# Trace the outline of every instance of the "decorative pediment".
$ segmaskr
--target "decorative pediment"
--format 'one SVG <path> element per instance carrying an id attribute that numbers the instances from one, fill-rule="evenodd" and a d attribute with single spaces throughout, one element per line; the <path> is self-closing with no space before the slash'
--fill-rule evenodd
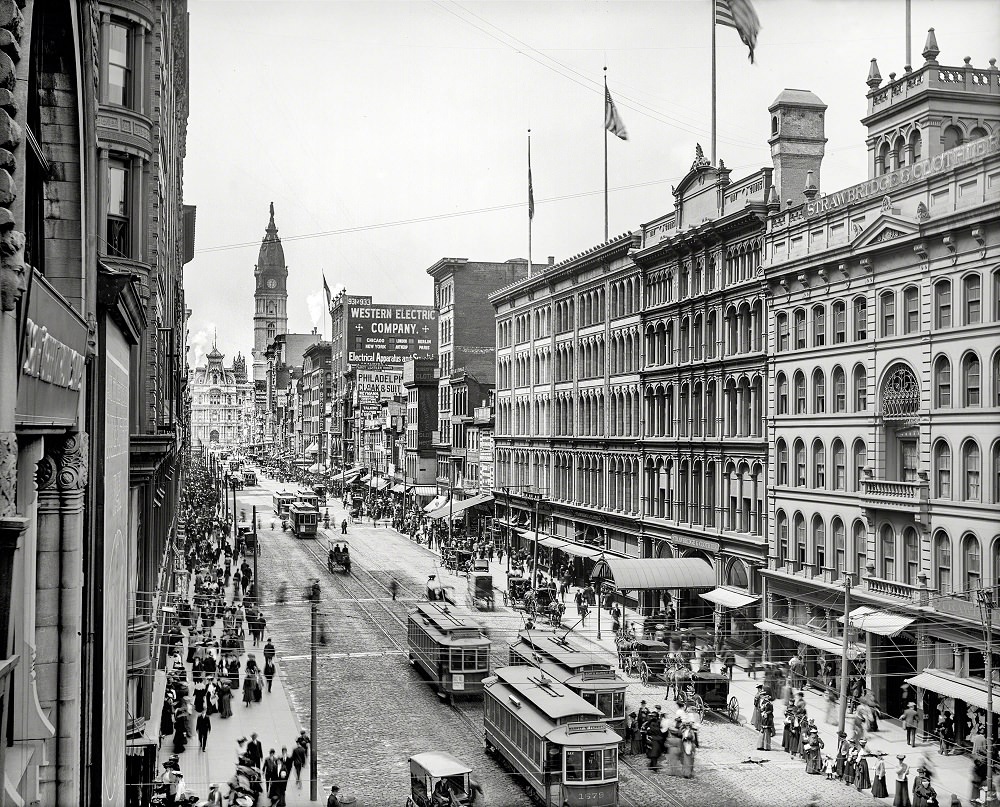
<path id="1" fill-rule="evenodd" d="M 916 223 L 893 214 L 882 214 L 871 224 L 859 232 L 852 241 L 852 248 L 856 250 L 872 245 L 881 243 L 916 234 L 920 231 Z"/>

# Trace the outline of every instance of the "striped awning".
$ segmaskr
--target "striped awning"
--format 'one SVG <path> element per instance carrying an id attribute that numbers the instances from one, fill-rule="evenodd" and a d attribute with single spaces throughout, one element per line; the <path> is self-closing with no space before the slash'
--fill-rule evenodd
<path id="1" fill-rule="evenodd" d="M 449 514 L 453 517 L 475 506 L 492 502 L 494 497 L 490 494 L 482 494 L 458 501 L 454 501 L 451 505 L 442 506 L 428 513 L 429 517 L 433 519 L 447 518 Z"/>
<path id="2" fill-rule="evenodd" d="M 755 596 L 733 589 L 720 587 L 708 592 L 701 593 L 699 596 L 705 600 L 731 608 L 741 608 L 757 602 L 762 598 L 759 595 Z"/>
<path id="3" fill-rule="evenodd" d="M 917 618 L 886 611 L 869 606 L 859 606 L 850 612 L 851 625 L 860 630 L 877 634 L 891 638 L 896 636 L 912 624 Z M 844 618 L 839 616 L 838 621 L 843 623 Z"/>
<path id="4" fill-rule="evenodd" d="M 436 485 L 418 485 L 410 485 L 407 492 L 420 496 L 437 496 L 437 489 Z"/>
<path id="5" fill-rule="evenodd" d="M 573 542 L 564 542 L 564 546 L 558 547 L 561 551 L 574 556 L 586 558 L 595 558 L 601 555 L 603 550 L 598 549 Z"/>
<path id="6" fill-rule="evenodd" d="M 613 583 L 620 591 L 631 591 L 694 588 L 713 588 L 716 583 L 715 570 L 706 562 L 697 558 L 621 558 L 604 556 L 595 566 L 590 579 Z"/>
<path id="7" fill-rule="evenodd" d="M 404 484 L 398 483 L 391 488 L 391 492 L 400 494 L 404 493 L 406 489 Z"/>
<path id="8" fill-rule="evenodd" d="M 784 637 L 798 643 L 833 654 L 842 654 L 842 641 L 834 637 L 823 636 L 800 628 L 771 620 L 764 620 L 755 624 L 758 629 Z M 859 658 L 865 654 L 864 646 L 854 642 L 849 647 L 849 652 L 853 652 L 855 658 Z"/>
<path id="9" fill-rule="evenodd" d="M 945 671 L 930 668 L 926 668 L 912 678 L 906 679 L 906 683 L 931 691 L 943 696 L 957 699 L 985 710 L 987 706 L 987 696 L 986 683 L 984 679 L 969 678 L 961 678 Z M 1000 684 L 993 683 L 993 712 L 1000 715 Z"/>
<path id="10" fill-rule="evenodd" d="M 555 549 L 563 549 L 567 542 L 554 536 L 529 530 L 517 530 L 526 539 L 533 542 L 537 541 L 540 546 Z"/>
<path id="11" fill-rule="evenodd" d="M 372 479 L 368 482 L 368 486 L 377 490 L 382 490 L 388 486 L 388 481 L 380 477 Z"/>

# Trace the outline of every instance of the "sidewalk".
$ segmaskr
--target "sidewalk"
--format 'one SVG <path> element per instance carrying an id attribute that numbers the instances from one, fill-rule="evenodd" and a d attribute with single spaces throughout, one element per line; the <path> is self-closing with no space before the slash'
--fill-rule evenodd
<path id="1" fill-rule="evenodd" d="M 271 693 L 264 691 L 261 702 L 246 706 L 242 701 L 242 691 L 233 689 L 232 717 L 223 720 L 218 713 L 212 715 L 212 727 L 205 752 L 201 752 L 195 730 L 196 715 L 192 714 L 190 720 L 191 734 L 184 752 L 178 755 L 187 791 L 207 799 L 210 784 L 226 785 L 235 773 L 239 738 L 248 738 L 256 731 L 266 757 L 272 747 L 280 757 L 282 745 L 287 746 L 289 754 L 301 729 L 282 682 L 282 665 L 278 664 Z M 293 771 L 286 793 L 286 803 L 290 807 L 309 804 L 309 761 L 302 771 L 302 788 L 296 788 Z M 162 764 L 173 753 L 171 736 L 163 736 L 157 759 L 157 775 L 163 772 Z M 259 664 L 263 664 L 262 646 L 253 647 L 248 634 L 247 651 L 254 654 Z M 241 671 L 245 666 L 247 656 L 246 652 L 240 657 Z M 232 602 L 232 584 L 227 592 L 227 601 Z M 260 802 L 265 805 L 270 802 L 265 798 Z M 221 635 L 220 625 L 214 633 Z M 190 669 L 187 681 L 191 686 Z M 228 787 L 223 787 L 223 792 L 228 794 Z M 188 641 L 185 636 L 185 654 Z"/>
<path id="2" fill-rule="evenodd" d="M 971 777 L 971 760 L 966 756 L 943 756 L 939 754 L 935 743 L 918 743 L 916 748 L 907 747 L 905 733 L 899 722 L 879 719 L 879 732 L 869 734 L 867 747 L 870 753 L 883 753 L 891 795 L 897 754 L 904 754 L 911 770 L 910 791 L 917 768 L 926 762 L 933 771 L 932 783 L 937 791 L 939 803 L 944 807 L 951 804 L 952 793 L 957 795 L 964 807 L 970 804 Z M 618 664 L 610 613 L 603 611 L 600 615 L 601 638 L 598 639 L 598 607 L 591 608 L 586 626 L 579 626 L 574 603 L 574 596 L 579 587 L 572 587 L 566 594 L 567 611 L 564 616 L 565 627 L 574 626 L 570 634 L 607 653 L 609 662 Z M 806 689 L 805 694 L 809 716 L 815 720 L 825 745 L 824 752 L 834 756 L 837 745 L 837 726 L 826 723 L 827 702 L 821 694 Z M 741 721 L 749 732 L 754 730 L 748 724 L 753 708 L 757 679 L 748 678 L 744 667 L 736 666 L 730 693 L 739 699 Z M 507 585 L 506 557 L 503 564 L 495 560 L 490 563 L 498 604 L 502 604 Z M 346 516 L 339 500 L 330 499 L 331 526 L 335 510 L 337 524 Z M 635 610 L 625 609 L 623 621 L 642 625 L 643 619 Z M 775 720 L 779 733 L 785 705 L 779 701 L 775 706 Z M 627 697 L 627 709 L 631 711 L 637 708 L 639 695 Z M 891 804 L 892 795 L 886 799 L 874 799 L 882 804 Z M 738 666 L 746 660 L 737 655 Z M 873 769 L 876 760 L 869 760 Z"/>

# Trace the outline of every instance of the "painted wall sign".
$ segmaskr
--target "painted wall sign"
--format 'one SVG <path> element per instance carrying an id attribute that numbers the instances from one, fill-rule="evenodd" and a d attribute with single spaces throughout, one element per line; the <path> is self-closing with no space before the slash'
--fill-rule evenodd
<path id="1" fill-rule="evenodd" d="M 348 306 L 347 335 L 348 362 L 355 367 L 366 368 L 400 366 L 410 358 L 437 358 L 438 334 L 437 311 L 433 306 L 407 306 L 360 304 Z"/>
<path id="2" fill-rule="evenodd" d="M 16 420 L 19 425 L 50 426 L 71 426 L 76 423 L 81 388 L 85 374 L 88 329 L 85 322 L 58 294 L 40 274 L 34 273 L 24 324 L 16 409 Z"/>
<path id="3" fill-rule="evenodd" d="M 676 545 L 686 546 L 703 550 L 713 553 L 717 553 L 720 549 L 720 544 L 717 542 L 696 538 L 685 536 L 671 534 L 670 541 Z"/>
<path id="4" fill-rule="evenodd" d="M 822 196 L 805 204 L 804 215 L 809 218 L 865 201 L 877 196 L 883 196 L 900 187 L 934 176 L 947 173 L 975 160 L 1000 152 L 1000 132 L 976 140 L 916 163 L 836 192 Z"/>

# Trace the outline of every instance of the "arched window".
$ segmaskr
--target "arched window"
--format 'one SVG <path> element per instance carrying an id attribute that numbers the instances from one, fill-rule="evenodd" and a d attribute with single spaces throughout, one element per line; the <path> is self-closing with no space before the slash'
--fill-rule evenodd
<path id="1" fill-rule="evenodd" d="M 794 312 L 794 345 L 795 349 L 803 349 L 807 346 L 806 339 L 806 315 L 804 310 L 799 309 Z"/>
<path id="2" fill-rule="evenodd" d="M 906 153 L 905 142 L 902 137 L 898 137 L 895 142 L 893 152 L 894 150 L 894 168 L 898 168 L 903 167 L 906 163 Z"/>
<path id="3" fill-rule="evenodd" d="M 859 363 L 855 365 L 852 375 L 852 381 L 854 393 L 854 398 L 855 412 L 863 412 L 867 411 L 867 380 L 866 371 L 863 365 Z"/>
<path id="4" fill-rule="evenodd" d="M 846 321 L 846 304 L 842 301 L 838 300 L 833 302 L 831 309 L 833 324 L 833 344 L 840 344 L 846 342 L 846 332 L 847 328 Z"/>
<path id="5" fill-rule="evenodd" d="M 904 333 L 909 334 L 913 334 L 919 332 L 920 328 L 919 292 L 916 286 L 910 286 L 903 290 L 903 321 Z"/>
<path id="6" fill-rule="evenodd" d="M 881 294 L 879 300 L 880 335 L 884 337 L 890 337 L 896 335 L 896 322 L 895 299 L 893 291 L 886 291 Z"/>
<path id="7" fill-rule="evenodd" d="M 884 142 L 880 148 L 877 165 L 877 170 L 879 175 L 883 175 L 889 173 L 891 170 L 891 150 L 888 143 Z"/>
<path id="8" fill-rule="evenodd" d="M 939 530 L 935 533 L 933 543 L 934 561 L 933 566 L 936 571 L 937 577 L 936 584 L 939 594 L 949 594 L 952 590 L 952 555 L 950 538 L 943 530 Z"/>
<path id="9" fill-rule="evenodd" d="M 795 551 L 794 560 L 800 569 L 806 563 L 807 555 L 806 527 L 804 518 L 801 513 L 796 513 L 793 520 Z"/>
<path id="10" fill-rule="evenodd" d="M 776 524 L 778 563 L 779 567 L 783 566 L 788 560 L 788 523 L 786 513 L 782 510 L 776 511 Z"/>
<path id="11" fill-rule="evenodd" d="M 963 295 L 964 325 L 979 324 L 982 320 L 981 291 L 981 279 L 979 274 L 972 273 L 963 277 Z"/>
<path id="12" fill-rule="evenodd" d="M 844 413 L 847 411 L 846 400 L 846 380 L 844 371 L 842 367 L 836 366 L 833 371 L 832 379 L 834 396 L 833 401 L 833 413 Z"/>
<path id="13" fill-rule="evenodd" d="M 914 130 L 911 134 L 909 140 L 911 164 L 914 164 L 920 161 L 922 154 L 922 144 L 921 135 L 919 130 Z"/>
<path id="14" fill-rule="evenodd" d="M 854 297 L 853 308 L 855 335 L 855 341 L 865 341 L 867 338 L 867 300 L 864 296 Z"/>
<path id="15" fill-rule="evenodd" d="M 857 576 L 860 582 L 860 576 L 866 571 L 867 563 L 867 531 L 863 522 L 857 519 L 853 526 L 853 539 L 854 566 L 853 571 Z"/>
<path id="16" fill-rule="evenodd" d="M 793 380 L 795 408 L 795 414 L 805 414 L 807 411 L 806 398 L 806 387 L 804 374 L 800 371 L 796 371 Z"/>
<path id="17" fill-rule="evenodd" d="M 826 329 L 825 309 L 823 305 L 815 305 L 812 310 L 813 322 L 813 345 L 818 347 L 825 345 Z"/>
<path id="18" fill-rule="evenodd" d="M 964 592 L 973 592 L 981 588 L 982 582 L 982 555 L 981 546 L 978 538 L 971 533 L 965 535 L 962 540 L 962 567 L 964 574 Z"/>
<path id="19" fill-rule="evenodd" d="M 887 376 L 882 389 L 881 414 L 884 421 L 909 420 L 919 411 L 920 403 L 920 391 L 918 382 L 912 370 L 904 365 L 897 365 Z"/>
<path id="20" fill-rule="evenodd" d="M 814 515 L 812 522 L 812 535 L 814 567 L 816 573 L 820 572 L 827 566 L 827 553 L 825 527 L 823 519 L 818 515 Z"/>
<path id="21" fill-rule="evenodd" d="M 895 551 L 895 534 L 892 526 L 888 524 L 884 524 L 881 528 L 879 535 L 879 555 L 880 567 L 879 569 L 881 577 L 887 580 L 895 580 L 895 564 L 896 560 Z"/>
<path id="22" fill-rule="evenodd" d="M 935 329 L 946 329 L 952 327 L 952 290 L 950 280 L 943 279 L 934 284 Z"/>
<path id="23" fill-rule="evenodd" d="M 951 375 L 951 366 L 950 361 L 947 356 L 942 355 L 935 361 L 934 368 L 934 374 L 935 396 L 934 404 L 936 408 L 950 408 L 952 404 L 952 397 L 951 390 L 952 386 Z"/>
<path id="24" fill-rule="evenodd" d="M 981 501 L 981 456 L 979 447 L 975 440 L 970 439 L 963 445 L 962 452 L 963 487 L 963 501 Z"/>
<path id="25" fill-rule="evenodd" d="M 1000 504 L 1000 439 L 994 442 L 992 449 L 992 465 L 993 491 L 992 500 L 994 504 Z M 1000 577 L 1000 564 L 995 569 L 996 574 Z"/>
<path id="26" fill-rule="evenodd" d="M 789 341 L 790 337 L 789 332 L 789 327 L 787 314 L 783 312 L 776 315 L 777 352 L 783 352 L 788 351 L 790 346 Z"/>
<path id="27" fill-rule="evenodd" d="M 777 471 L 777 485 L 788 485 L 788 450 L 787 445 L 784 439 L 779 439 L 776 443 Z"/>
<path id="28" fill-rule="evenodd" d="M 992 405 L 1000 407 L 1000 349 L 993 354 L 992 364 L 993 396 Z M 1000 293 L 1000 288 L 997 292 Z"/>
<path id="29" fill-rule="evenodd" d="M 905 577 L 905 581 L 908 585 L 917 586 L 920 565 L 919 560 L 919 540 L 916 530 L 912 527 L 906 527 L 903 533 L 903 558 Z"/>
<path id="30" fill-rule="evenodd" d="M 815 439 L 812 444 L 813 460 L 813 487 L 817 489 L 824 489 L 826 486 L 826 455 L 824 443 L 819 439 Z"/>
<path id="31" fill-rule="evenodd" d="M 948 499 L 952 498 L 951 475 L 951 448 L 945 440 L 940 440 L 935 444 L 933 454 L 935 487 L 934 494 L 937 498 Z"/>
<path id="32" fill-rule="evenodd" d="M 979 358 L 975 353 L 969 352 L 963 358 L 962 368 L 964 393 L 964 406 L 969 407 L 977 407 L 981 405 L 981 370 Z"/>
<path id="33" fill-rule="evenodd" d="M 839 438 L 835 438 L 832 445 L 833 473 L 834 490 L 847 491 L 846 470 L 846 454 L 843 441 Z"/>
<path id="34" fill-rule="evenodd" d="M 797 439 L 793 444 L 794 464 L 794 471 L 793 486 L 800 487 L 806 486 L 806 466 L 805 447 L 803 442 Z"/>
<path id="35" fill-rule="evenodd" d="M 969 140 L 974 141 L 985 137 L 989 134 L 986 129 L 980 126 L 975 126 L 969 133 Z"/>
<path id="36" fill-rule="evenodd" d="M 854 442 L 852 450 L 854 479 L 854 490 L 858 491 L 862 490 L 862 483 L 865 477 L 865 469 L 867 466 L 867 451 L 866 446 L 863 440 L 859 439 Z"/>
<path id="37" fill-rule="evenodd" d="M 787 377 L 784 373 L 779 372 L 776 379 L 776 396 L 777 414 L 780 415 L 788 414 L 788 382 Z"/>
<path id="38" fill-rule="evenodd" d="M 944 130 L 942 135 L 943 147 L 945 151 L 955 148 L 963 144 L 964 140 L 964 136 L 962 131 L 959 127 L 952 125 L 948 125 Z"/>
<path id="39" fill-rule="evenodd" d="M 833 539 L 833 579 L 838 581 L 847 570 L 846 561 L 846 530 L 843 522 L 839 517 L 835 517 L 831 524 L 831 532 Z"/>
<path id="40" fill-rule="evenodd" d="M 822 369 L 816 368 L 813 373 L 812 379 L 813 395 L 813 413 L 825 413 L 826 409 L 825 405 L 826 389 L 825 377 Z"/>

